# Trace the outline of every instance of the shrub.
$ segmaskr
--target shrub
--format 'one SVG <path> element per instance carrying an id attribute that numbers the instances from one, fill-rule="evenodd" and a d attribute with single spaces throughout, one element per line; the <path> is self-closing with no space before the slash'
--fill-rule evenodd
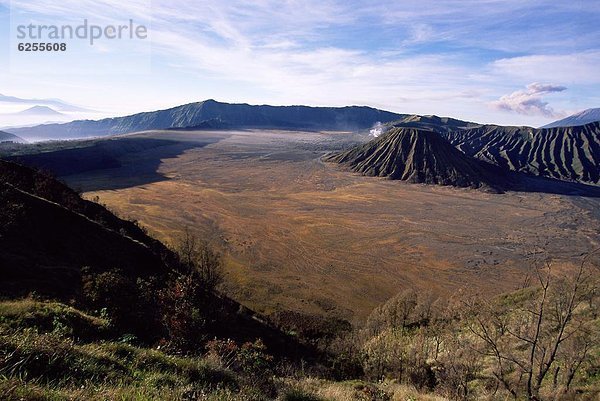
<path id="1" fill-rule="evenodd" d="M 83 295 L 86 304 L 93 309 L 102 310 L 109 319 L 114 328 L 121 333 L 132 334 L 144 341 L 153 341 L 161 337 L 163 333 L 161 319 L 161 312 L 159 303 L 154 299 L 158 287 L 154 282 L 140 278 L 136 280 L 127 276 L 121 271 L 117 269 L 98 273 L 92 272 L 88 269 L 83 270 Z"/>
<path id="2" fill-rule="evenodd" d="M 343 335 L 352 331 L 352 326 L 350 322 L 342 319 L 309 314 L 293 311 L 279 311 L 270 315 L 270 321 L 283 331 L 294 335 L 302 342 L 325 349 L 327 349 L 335 339 Z"/>
<path id="3" fill-rule="evenodd" d="M 267 349 L 263 342 L 259 339 L 254 342 L 247 342 L 241 345 L 230 339 L 224 340 L 215 339 L 208 342 L 206 346 L 207 352 L 207 357 L 217 362 L 225 368 L 251 375 L 259 375 L 272 374 L 273 364 L 273 357 L 267 353 Z"/>
<path id="4" fill-rule="evenodd" d="M 181 351 L 198 353 L 207 338 L 207 328 L 211 322 L 212 316 L 210 309 L 210 299 L 209 295 L 193 273 L 189 273 L 176 276 L 160 294 L 161 303 L 163 307 L 163 321 L 169 334 L 170 345 Z"/>

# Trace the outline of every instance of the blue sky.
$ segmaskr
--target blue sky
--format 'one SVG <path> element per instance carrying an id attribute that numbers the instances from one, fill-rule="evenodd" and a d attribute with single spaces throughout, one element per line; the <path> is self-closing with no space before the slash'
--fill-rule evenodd
<path id="1" fill-rule="evenodd" d="M 578 111 L 600 105 L 600 1 L 550 1 L 482 0 L 416 1 L 258 0 L 254 1 L 74 0 L 0 0 L 0 93 L 23 98 L 59 98 L 67 102 L 99 110 L 98 117 L 159 109 L 209 98 L 225 101 L 260 104 L 367 105 L 403 113 L 436 114 L 480 122 L 537 126 Z M 145 42 L 99 40 L 93 47 L 82 41 L 69 42 L 69 51 L 64 54 L 24 55 L 16 52 L 15 24 L 30 21 L 47 24 L 74 24 L 86 18 L 98 24 L 122 24 L 130 19 L 149 26 L 150 37 Z M 4 104 L 5 110 L 15 110 L 16 105 Z"/>

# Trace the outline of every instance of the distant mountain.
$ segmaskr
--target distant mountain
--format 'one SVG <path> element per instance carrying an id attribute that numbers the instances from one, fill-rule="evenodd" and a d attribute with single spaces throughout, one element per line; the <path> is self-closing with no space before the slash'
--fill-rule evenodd
<path id="1" fill-rule="evenodd" d="M 441 117 L 434 115 L 428 115 L 424 116 L 418 115 L 408 115 L 401 119 L 387 124 L 388 126 L 401 127 L 409 127 L 427 129 L 439 132 L 445 132 L 460 129 L 467 129 L 482 126 L 479 123 L 471 122 L 455 119 L 448 117 Z"/>
<path id="2" fill-rule="evenodd" d="M 326 130 L 362 130 L 371 128 L 378 122 L 376 133 L 383 133 L 393 127 L 412 128 L 436 132 L 465 154 L 508 170 L 556 179 L 596 185 L 600 184 L 600 122 L 571 127 L 558 127 L 547 129 L 537 129 L 529 127 L 507 127 L 481 124 L 444 117 L 398 114 L 367 107 L 354 106 L 337 108 L 328 107 L 248 105 L 223 103 L 212 100 L 189 104 L 169 109 L 95 121 L 85 120 L 62 124 L 49 124 L 25 128 L 5 129 L 23 138 L 47 139 L 74 138 L 114 135 L 146 130 L 167 129 L 221 129 L 254 128 Z"/>
<path id="3" fill-rule="evenodd" d="M 59 116 L 63 115 L 63 114 L 47 106 L 37 105 L 22 111 L 15 113 L 15 115 L 26 116 Z"/>
<path id="4" fill-rule="evenodd" d="M 28 142 L 23 139 L 13 134 L 11 134 L 6 132 L 0 131 L 0 143 L 3 142 L 25 143 Z"/>
<path id="5" fill-rule="evenodd" d="M 387 124 L 384 130 L 393 127 L 407 127 L 427 129 L 435 131 L 465 154 L 498 166 L 505 170 L 525 173 L 537 176 L 596 185 L 600 184 L 600 125 L 600 121 L 582 126 L 566 127 L 558 127 L 547 129 L 537 129 L 530 127 L 515 127 L 480 124 L 436 116 L 410 116 Z"/>
<path id="6" fill-rule="evenodd" d="M 503 172 L 497 167 L 467 156 L 454 147 L 437 133 L 426 129 L 401 127 L 391 129 L 379 137 L 367 143 L 341 153 L 328 156 L 326 160 L 343 164 L 348 166 L 354 171 L 370 176 L 377 176 L 417 183 L 435 184 L 477 188 L 482 187 L 499 190 L 503 187 Z"/>
<path id="7" fill-rule="evenodd" d="M 600 184 L 600 121 L 583 126 L 542 129 L 538 129 L 527 127 L 507 127 L 487 125 L 466 129 L 439 130 L 440 134 L 465 154 L 497 165 L 507 170 L 522 172 L 539 176 L 596 185 Z"/>
<path id="8" fill-rule="evenodd" d="M 10 132 L 25 138 L 29 137 L 53 139 L 64 138 L 76 138 L 122 134 L 146 130 L 212 126 L 218 122 L 219 126 L 246 128 L 302 129 L 317 130 L 353 130 L 370 128 L 377 122 L 387 122 L 403 118 L 407 115 L 397 114 L 368 107 L 354 106 L 337 108 L 329 107 L 249 105 L 223 103 L 212 100 L 202 101 L 159 111 L 141 113 L 125 117 L 111 118 L 96 121 L 86 120 L 76 121 L 64 124 L 49 124 L 26 128 L 11 129 Z"/>
<path id="9" fill-rule="evenodd" d="M 66 112 L 88 112 L 92 111 L 92 110 L 73 105 L 63 101 L 59 99 L 48 99 L 26 98 L 22 98 L 0 94 L 0 102 L 9 103 L 19 104 L 42 105 L 53 107 L 61 111 Z"/>
<path id="10" fill-rule="evenodd" d="M 591 108 L 578 113 L 572 115 L 563 119 L 553 122 L 540 128 L 568 127 L 573 126 L 579 126 L 588 124 L 594 122 L 600 122 L 600 108 Z"/>

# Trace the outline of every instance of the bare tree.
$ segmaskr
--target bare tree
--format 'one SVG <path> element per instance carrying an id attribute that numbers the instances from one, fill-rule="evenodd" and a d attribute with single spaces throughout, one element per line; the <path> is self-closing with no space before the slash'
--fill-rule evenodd
<path id="1" fill-rule="evenodd" d="M 493 358 L 495 366 L 494 377 L 516 398 L 523 393 L 530 400 L 540 400 L 540 388 L 554 367 L 555 383 L 557 383 L 560 371 L 558 360 L 562 358 L 560 365 L 564 366 L 564 384 L 568 390 L 577 371 L 586 359 L 589 349 L 585 333 L 590 322 L 588 310 L 579 307 L 588 300 L 596 287 L 592 285 L 594 276 L 592 269 L 588 264 L 588 255 L 571 275 L 562 277 L 554 273 L 551 261 L 545 261 L 541 267 L 535 268 L 534 275 L 537 280 L 537 287 L 521 291 L 521 299 L 503 303 L 492 303 L 481 301 L 472 303 L 469 330 L 482 341 L 481 354 Z M 572 347 L 578 342 L 583 347 L 573 353 L 565 352 L 570 341 Z"/>
<path id="2" fill-rule="evenodd" d="M 186 227 L 177 244 L 176 249 L 179 255 L 180 261 L 185 268 L 198 279 L 203 286 L 209 290 L 214 290 L 223 280 L 223 269 L 220 255 L 211 249 L 209 245 L 204 241 L 199 240 L 197 236 Z"/>

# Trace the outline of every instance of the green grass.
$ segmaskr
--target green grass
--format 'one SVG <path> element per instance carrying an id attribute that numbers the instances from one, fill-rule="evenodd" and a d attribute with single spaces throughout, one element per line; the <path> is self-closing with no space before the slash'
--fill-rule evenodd
<path id="1" fill-rule="evenodd" d="M 31 299 L 24 299 L 0 302 L 0 326 L 5 329 L 14 330 L 32 328 L 41 333 L 58 332 L 78 340 L 90 341 L 108 337 L 111 332 L 110 323 L 107 319 L 90 315 L 74 308 L 57 302 L 44 302 Z"/>
<path id="2" fill-rule="evenodd" d="M 234 374 L 199 358 L 186 358 L 170 356 L 162 352 L 114 342 L 101 342 L 80 345 L 65 337 L 54 333 L 38 333 L 31 328 L 10 333 L 3 329 L 0 333 L 0 394 L 9 394 L 17 399 L 76 399 L 80 396 L 86 399 L 148 399 L 186 399 L 186 395 L 206 393 L 222 389 L 237 391 L 238 385 Z"/>
<path id="3" fill-rule="evenodd" d="M 282 399 L 285 401 L 322 401 L 323 399 L 312 394 L 306 392 L 299 389 L 290 389 L 284 394 Z"/>
<path id="4" fill-rule="evenodd" d="M 498 298 L 498 302 L 500 306 L 507 308 L 513 308 L 522 307 L 526 302 L 530 301 L 539 295 L 540 289 L 532 286 L 527 288 L 521 289 L 511 292 L 505 294 L 501 294 Z"/>
<path id="5" fill-rule="evenodd" d="M 271 370 L 247 373 L 228 369 L 212 357 L 173 356 L 160 349 L 144 348 L 113 340 L 79 341 L 70 335 L 74 331 L 68 324 L 85 322 L 90 328 L 102 329 L 109 323 L 104 319 L 92 316 L 63 304 L 26 299 L 17 301 L 0 302 L 0 400 L 5 401 L 63 401 L 86 400 L 136 401 L 156 400 L 185 401 L 197 400 L 218 401 L 263 401 L 276 399 L 282 401 L 335 401 L 364 400 L 360 397 L 364 392 L 355 389 L 353 385 L 338 385 L 329 381 L 309 382 L 305 379 L 274 377 Z M 46 324 L 56 318 L 60 318 L 64 325 L 52 328 Z M 327 389 L 320 395 L 320 386 Z"/>
<path id="6" fill-rule="evenodd" d="M 101 333 L 107 336 L 109 323 L 106 319 L 89 315 L 64 304 L 26 299 L 22 300 L 0 302 L 0 392 L 3 400 L 63 400 L 86 399 L 137 400 L 188 399 L 193 396 L 224 389 L 237 393 L 239 386 L 234 373 L 221 368 L 201 358 L 171 356 L 159 350 L 137 347 L 116 341 L 99 340 L 91 341 Z M 80 341 L 81 333 L 86 333 L 85 341 Z"/>

